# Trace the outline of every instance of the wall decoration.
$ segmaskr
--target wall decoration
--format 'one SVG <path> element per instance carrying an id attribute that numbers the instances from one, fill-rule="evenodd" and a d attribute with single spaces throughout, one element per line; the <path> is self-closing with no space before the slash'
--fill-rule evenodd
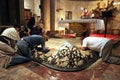
<path id="1" fill-rule="evenodd" d="M 65 11 L 65 19 L 72 19 L 72 11 Z"/>
<path id="2" fill-rule="evenodd" d="M 108 2 L 110 1 L 106 2 L 107 3 L 105 4 L 106 3 L 101 2 L 99 2 L 97 3 L 97 7 L 91 11 L 93 12 L 95 18 L 102 18 L 102 12 L 105 11 L 111 11 L 111 12 L 113 16 L 111 17 L 115 17 L 119 12 L 119 10 L 117 8 L 116 6 L 115 8 L 114 1 Z M 104 6 L 106 5 L 107 5 L 108 6 Z M 103 7 L 103 3 L 104 5 Z M 101 6 L 102 6 L 102 7 L 101 8 Z"/>

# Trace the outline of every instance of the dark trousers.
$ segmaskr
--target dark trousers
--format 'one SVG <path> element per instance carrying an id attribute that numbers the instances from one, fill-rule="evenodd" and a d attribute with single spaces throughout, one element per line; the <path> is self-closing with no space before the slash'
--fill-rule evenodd
<path id="1" fill-rule="evenodd" d="M 120 64 L 120 57 L 115 57 L 117 56 L 112 55 L 113 44 L 112 41 L 108 41 L 103 48 L 102 53 L 102 60 L 109 63 L 116 64 Z"/>

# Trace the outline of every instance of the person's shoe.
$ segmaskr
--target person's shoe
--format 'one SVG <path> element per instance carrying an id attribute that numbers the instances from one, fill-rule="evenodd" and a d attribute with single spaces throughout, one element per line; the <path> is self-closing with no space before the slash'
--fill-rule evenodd
<path id="1" fill-rule="evenodd" d="M 42 50 L 44 51 L 42 52 L 46 53 L 50 51 L 49 49 Z"/>
<path id="2" fill-rule="evenodd" d="M 116 41 L 113 45 L 113 48 L 118 48 L 116 47 L 120 46 L 120 40 Z"/>

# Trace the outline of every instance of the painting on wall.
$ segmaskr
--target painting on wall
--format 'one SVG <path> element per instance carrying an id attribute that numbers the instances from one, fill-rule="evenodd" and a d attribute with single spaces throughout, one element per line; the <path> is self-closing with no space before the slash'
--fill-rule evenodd
<path id="1" fill-rule="evenodd" d="M 72 11 L 65 11 L 65 19 L 72 19 Z"/>

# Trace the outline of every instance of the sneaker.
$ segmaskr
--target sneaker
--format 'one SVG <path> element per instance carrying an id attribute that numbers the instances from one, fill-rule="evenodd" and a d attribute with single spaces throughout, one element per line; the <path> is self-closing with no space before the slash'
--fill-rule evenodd
<path id="1" fill-rule="evenodd" d="M 46 53 L 50 51 L 49 49 L 42 50 L 44 51 L 42 52 Z"/>

